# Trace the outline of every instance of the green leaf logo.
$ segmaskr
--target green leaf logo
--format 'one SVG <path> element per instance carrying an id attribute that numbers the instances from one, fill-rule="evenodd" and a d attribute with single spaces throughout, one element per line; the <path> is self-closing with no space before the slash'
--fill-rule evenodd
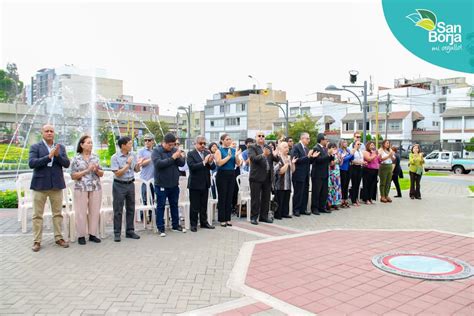
<path id="1" fill-rule="evenodd" d="M 411 20 L 415 25 L 420 27 L 428 31 L 433 31 L 436 27 L 437 18 L 436 16 L 432 11 L 424 9 L 416 9 L 417 13 L 413 13 L 405 17 Z"/>
<path id="2" fill-rule="evenodd" d="M 428 31 L 431 31 L 435 29 L 435 25 L 432 20 L 428 19 L 429 18 L 426 18 L 422 19 L 416 23 L 416 26 L 418 26 Z"/>

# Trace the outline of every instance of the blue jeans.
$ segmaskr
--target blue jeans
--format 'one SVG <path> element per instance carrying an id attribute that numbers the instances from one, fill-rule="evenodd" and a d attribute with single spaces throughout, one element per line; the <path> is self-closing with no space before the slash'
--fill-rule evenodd
<path id="1" fill-rule="evenodd" d="M 157 203 L 156 214 L 156 226 L 160 232 L 165 232 L 164 211 L 167 198 L 170 206 L 172 222 L 172 228 L 175 229 L 179 226 L 179 213 L 178 208 L 179 192 L 179 188 L 178 186 L 171 188 L 162 188 L 156 185 L 155 190 Z"/>

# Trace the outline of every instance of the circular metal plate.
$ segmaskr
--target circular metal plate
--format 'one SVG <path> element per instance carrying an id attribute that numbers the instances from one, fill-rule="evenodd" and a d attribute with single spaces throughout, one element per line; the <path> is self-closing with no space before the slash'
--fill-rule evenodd
<path id="1" fill-rule="evenodd" d="M 468 278 L 474 274 L 474 270 L 471 265 L 463 261 L 454 258 L 438 255 L 413 252 L 391 252 L 377 255 L 372 258 L 372 263 L 378 268 L 384 271 L 395 274 L 408 277 L 433 280 L 452 280 Z"/>

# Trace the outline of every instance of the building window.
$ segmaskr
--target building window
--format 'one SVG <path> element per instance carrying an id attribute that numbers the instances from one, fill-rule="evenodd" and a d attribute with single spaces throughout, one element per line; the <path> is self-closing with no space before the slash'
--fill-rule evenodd
<path id="1" fill-rule="evenodd" d="M 224 120 L 222 119 L 218 119 L 216 120 L 211 120 L 210 122 L 210 126 L 213 127 L 222 127 L 224 122 Z"/>
<path id="2" fill-rule="evenodd" d="M 354 122 L 344 122 L 343 125 L 343 129 L 344 131 L 353 132 L 354 130 Z"/>
<path id="3" fill-rule="evenodd" d="M 226 125 L 229 126 L 239 126 L 240 124 L 240 118 L 238 117 L 236 118 L 226 118 Z"/>
<path id="4" fill-rule="evenodd" d="M 400 120 L 397 120 L 393 121 L 389 121 L 388 124 L 388 131 L 401 131 L 402 129 L 402 121 Z"/>
<path id="5" fill-rule="evenodd" d="M 244 103 L 238 103 L 240 104 L 236 104 L 236 112 L 245 112 L 246 110 L 246 104 Z"/>
<path id="6" fill-rule="evenodd" d="M 448 119 L 444 119 L 444 129 L 461 129 L 462 127 L 462 123 L 461 118 L 446 118 Z"/>
<path id="7" fill-rule="evenodd" d="M 210 135 L 210 141 L 218 141 L 219 139 L 219 132 L 211 132 Z"/>
<path id="8" fill-rule="evenodd" d="M 362 131 L 363 129 L 363 121 L 357 121 L 357 129 L 358 131 Z M 367 124 L 369 123 L 367 120 Z M 366 129 L 369 130 L 369 128 Z"/>
<path id="9" fill-rule="evenodd" d="M 378 132 L 382 132 L 385 131 L 385 121 L 383 121 L 379 120 L 378 123 Z M 375 131 L 376 131 L 376 121 L 372 121 L 372 129 L 370 130 Z"/>
<path id="10" fill-rule="evenodd" d="M 293 107 L 295 108 L 290 108 L 290 116 L 295 116 L 299 115 L 299 107 Z"/>
<path id="11" fill-rule="evenodd" d="M 446 108 L 446 103 L 444 102 L 440 102 L 439 105 L 439 112 L 440 114 L 445 112 Z"/>
<path id="12" fill-rule="evenodd" d="M 207 106 L 209 107 L 205 107 L 205 114 L 208 115 L 214 115 L 214 106 Z"/>
<path id="13" fill-rule="evenodd" d="M 474 129 L 474 117 L 465 117 L 465 129 Z"/>
<path id="14" fill-rule="evenodd" d="M 143 106 L 142 109 L 143 112 L 146 112 L 147 111 L 147 107 L 145 106 Z"/>
<path id="15" fill-rule="evenodd" d="M 220 105 L 220 113 L 229 113 L 230 111 L 230 105 L 228 104 L 224 104 L 226 105 Z"/>
<path id="16" fill-rule="evenodd" d="M 438 127 L 439 125 L 439 121 L 433 121 L 432 124 L 433 127 Z"/>
<path id="17" fill-rule="evenodd" d="M 442 86 L 442 95 L 446 95 L 448 90 L 448 87 L 444 86 L 443 88 Z"/>
<path id="18" fill-rule="evenodd" d="M 302 108 L 300 109 L 301 113 L 301 115 L 308 114 L 309 116 L 310 112 L 310 108 L 308 107 L 306 108 Z"/>
<path id="19" fill-rule="evenodd" d="M 432 113 L 436 113 L 436 104 L 434 101 L 432 104 Z"/>

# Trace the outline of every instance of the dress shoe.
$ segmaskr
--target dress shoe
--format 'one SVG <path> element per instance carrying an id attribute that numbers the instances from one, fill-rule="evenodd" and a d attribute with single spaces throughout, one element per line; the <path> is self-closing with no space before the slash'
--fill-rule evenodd
<path id="1" fill-rule="evenodd" d="M 332 213 L 332 211 L 325 209 L 323 210 L 318 211 L 321 213 L 328 213 L 328 214 Z"/>
<path id="2" fill-rule="evenodd" d="M 311 215 L 311 212 L 310 211 L 306 211 L 301 213 L 303 215 Z"/>
<path id="3" fill-rule="evenodd" d="M 225 223 L 220 223 L 220 226 L 223 227 L 227 227 L 227 224 Z"/>
<path id="4" fill-rule="evenodd" d="M 251 219 L 251 224 L 256 225 L 258 225 L 258 223 L 256 219 Z"/>
<path id="5" fill-rule="evenodd" d="M 34 242 L 33 247 L 32 245 L 32 250 L 33 252 L 37 252 L 39 251 L 41 247 L 39 242 Z"/>
<path id="6" fill-rule="evenodd" d="M 57 240 L 56 243 L 59 246 L 63 248 L 68 248 L 69 246 L 69 242 L 68 244 L 65 240 L 64 242 L 64 239 L 59 239 L 61 240 Z"/>
<path id="7" fill-rule="evenodd" d="M 313 211 L 312 214 L 316 215 L 320 215 L 320 212 L 318 211 Z"/>
<path id="8" fill-rule="evenodd" d="M 232 226 L 232 223 L 228 222 L 225 224 L 228 226 Z"/>
<path id="9" fill-rule="evenodd" d="M 190 232 L 197 232 L 197 227 L 196 226 L 192 226 L 190 230 L 192 231 Z"/>
<path id="10" fill-rule="evenodd" d="M 271 219 L 260 219 L 260 222 L 271 223 L 273 223 L 273 220 Z"/>
<path id="11" fill-rule="evenodd" d="M 202 228 L 209 229 L 215 229 L 215 226 L 211 225 L 207 223 L 206 222 L 203 226 L 202 223 L 200 227 Z"/>
<path id="12" fill-rule="evenodd" d="M 415 199 L 421 200 L 423 198 L 419 197 L 415 197 Z"/>
<path id="13" fill-rule="evenodd" d="M 78 240 L 78 244 L 83 245 L 87 244 L 86 243 L 85 237 L 79 237 Z"/>
<path id="14" fill-rule="evenodd" d="M 120 235 L 115 235 L 114 238 L 115 243 L 116 242 L 120 242 L 121 240 L 121 239 Z"/>
<path id="15" fill-rule="evenodd" d="M 300 217 L 300 213 L 299 212 L 295 212 L 293 215 L 297 217 Z"/>
<path id="16" fill-rule="evenodd" d="M 274 217 L 274 219 L 281 220 L 282 220 L 282 217 Z"/>
<path id="17" fill-rule="evenodd" d="M 394 198 L 401 198 L 403 196 L 401 195 L 395 195 Z"/>
<path id="18" fill-rule="evenodd" d="M 282 218 L 292 218 L 292 216 L 290 215 L 282 215 Z"/>
<path id="19" fill-rule="evenodd" d="M 90 235 L 89 237 L 89 241 L 95 242 L 96 243 L 100 243 L 101 241 L 99 238 L 93 235 Z"/>
<path id="20" fill-rule="evenodd" d="M 141 239 L 139 238 L 141 237 L 134 232 L 130 232 L 132 233 L 127 233 L 126 236 L 126 238 L 137 239 Z"/>
<path id="21" fill-rule="evenodd" d="M 415 199 L 415 197 L 414 196 L 410 196 L 411 199 Z"/>
<path id="22" fill-rule="evenodd" d="M 176 226 L 178 227 L 172 228 L 172 231 L 179 232 L 185 232 L 181 226 Z"/>

